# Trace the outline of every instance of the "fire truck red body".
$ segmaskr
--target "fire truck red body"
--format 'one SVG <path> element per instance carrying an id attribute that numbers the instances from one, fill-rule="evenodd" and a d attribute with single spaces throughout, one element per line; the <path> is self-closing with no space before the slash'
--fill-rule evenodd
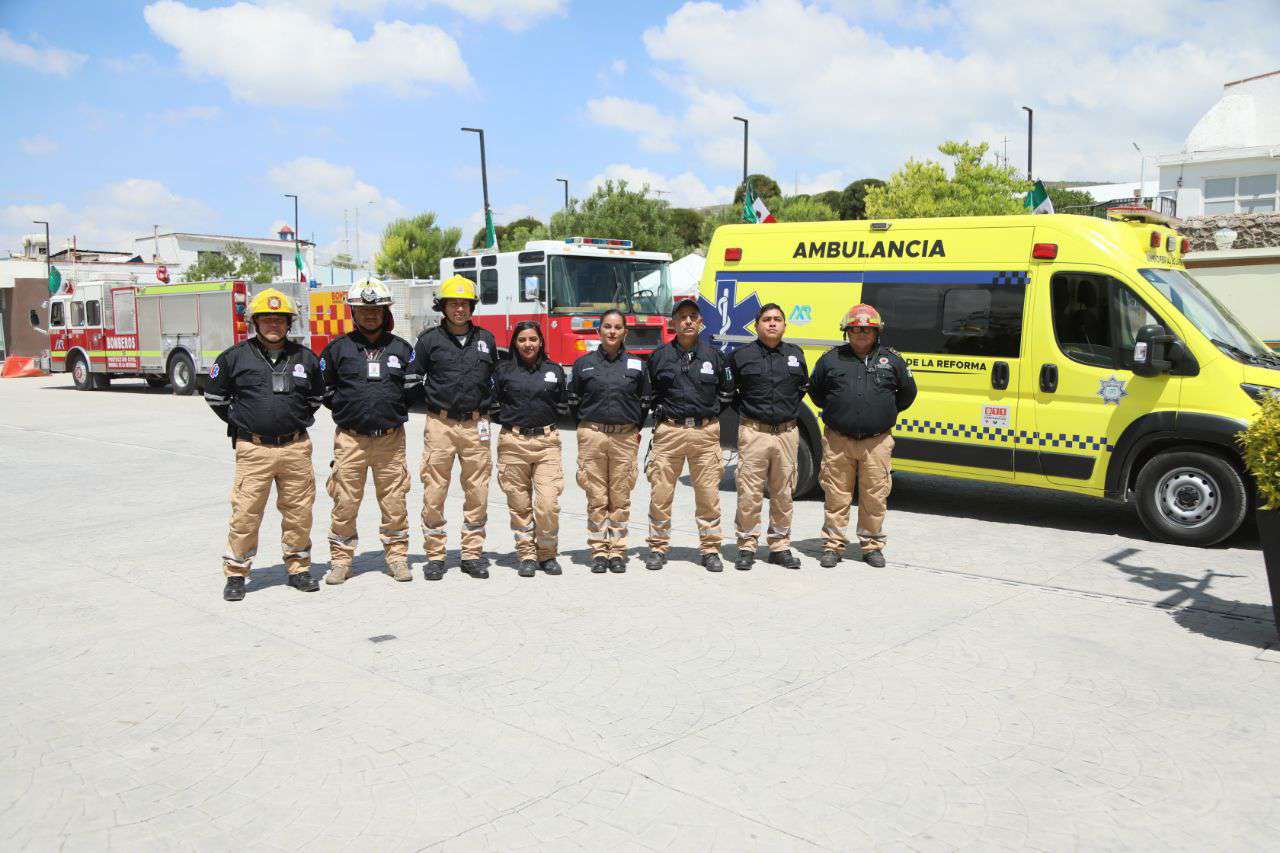
<path id="1" fill-rule="evenodd" d="M 472 321 L 493 333 L 501 349 L 507 348 L 512 328 L 523 319 L 539 322 L 550 359 L 565 366 L 599 346 L 599 321 L 605 311 L 617 307 L 628 319 L 627 349 L 645 356 L 672 337 L 667 319 L 671 306 L 670 271 L 671 256 L 667 253 L 634 251 L 629 240 L 575 237 L 562 240 L 531 241 L 520 251 L 488 253 L 441 259 L 441 281 L 457 274 L 476 282 L 478 300 Z"/>

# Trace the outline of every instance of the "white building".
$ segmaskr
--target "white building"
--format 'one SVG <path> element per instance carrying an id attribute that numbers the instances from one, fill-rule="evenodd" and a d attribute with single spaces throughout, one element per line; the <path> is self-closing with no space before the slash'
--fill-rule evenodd
<path id="1" fill-rule="evenodd" d="M 1178 218 L 1237 213 L 1274 213 L 1280 210 L 1277 191 L 1280 186 L 1280 70 L 1224 84 L 1223 97 L 1192 127 L 1182 151 L 1155 158 L 1159 168 L 1160 191 L 1176 196 Z"/>
<path id="2" fill-rule="evenodd" d="M 295 274 L 294 254 L 295 246 L 293 230 L 286 224 L 275 237 L 267 238 L 172 232 L 136 237 L 134 243 L 134 252 L 144 260 L 164 264 L 174 279 L 206 254 L 225 252 L 227 245 L 234 242 L 244 243 L 266 260 L 270 261 L 278 267 L 278 277 L 292 281 Z M 309 269 L 315 270 L 315 245 L 302 239 L 298 244 Z"/>

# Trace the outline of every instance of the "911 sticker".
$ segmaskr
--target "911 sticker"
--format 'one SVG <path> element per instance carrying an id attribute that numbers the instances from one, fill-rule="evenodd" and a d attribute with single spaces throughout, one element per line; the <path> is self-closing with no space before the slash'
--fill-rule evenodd
<path id="1" fill-rule="evenodd" d="M 1010 428 L 1011 424 L 1010 407 L 1003 405 L 984 405 L 982 409 L 981 425 L 985 427 Z"/>

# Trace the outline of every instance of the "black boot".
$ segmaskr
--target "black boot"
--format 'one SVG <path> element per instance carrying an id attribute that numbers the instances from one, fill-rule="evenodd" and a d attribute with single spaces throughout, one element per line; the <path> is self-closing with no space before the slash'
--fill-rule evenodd
<path id="1" fill-rule="evenodd" d="M 424 574 L 424 579 L 428 581 L 436 581 L 441 580 L 445 572 L 445 565 L 443 561 L 431 561 L 426 563 L 423 570 Z"/>
<path id="2" fill-rule="evenodd" d="M 460 568 L 463 573 L 477 579 L 485 579 L 489 577 L 489 573 L 482 560 L 478 559 L 465 559 L 461 561 Z"/>
<path id="3" fill-rule="evenodd" d="M 802 566 L 800 560 L 793 555 L 789 549 L 778 551 L 771 551 L 768 558 L 768 563 L 779 565 L 789 569 L 798 569 Z"/>
<path id="4" fill-rule="evenodd" d="M 722 562 L 719 556 L 713 553 L 703 554 L 701 561 L 702 565 L 710 572 L 721 572 L 723 569 Z"/>
<path id="5" fill-rule="evenodd" d="M 308 569 L 304 571 L 290 574 L 287 581 L 288 585 L 303 592 L 313 592 L 319 590 L 319 584 L 312 576 Z"/>
<path id="6" fill-rule="evenodd" d="M 245 595 L 245 578 L 240 576 L 228 576 L 224 587 L 223 596 L 224 600 L 229 601 L 242 601 Z"/>
<path id="7" fill-rule="evenodd" d="M 824 550 L 820 558 L 819 565 L 824 568 L 831 568 L 837 566 L 841 558 L 837 552 L 832 550 Z"/>
<path id="8" fill-rule="evenodd" d="M 886 565 L 883 553 L 879 550 L 874 550 L 863 553 L 863 560 L 867 565 L 878 568 L 882 568 Z"/>
<path id="9" fill-rule="evenodd" d="M 598 556 L 593 559 L 590 572 L 598 574 L 602 574 L 608 572 L 608 558 L 602 556 Z"/>
<path id="10" fill-rule="evenodd" d="M 614 557 L 609 559 L 609 571 L 613 573 L 625 573 L 626 569 L 626 562 L 624 558 L 620 557 Z"/>
<path id="11" fill-rule="evenodd" d="M 737 557 L 734 564 L 737 570 L 745 571 L 751 569 L 755 560 L 755 552 L 746 550 L 739 549 Z"/>
<path id="12" fill-rule="evenodd" d="M 666 558 L 665 554 L 659 553 L 651 550 L 646 556 L 644 560 L 645 568 L 649 570 L 654 571 L 662 569 L 666 562 Z"/>
<path id="13" fill-rule="evenodd" d="M 535 576 L 538 565 L 536 561 L 532 560 L 522 560 L 519 565 L 518 572 L 518 576 L 530 578 Z"/>
<path id="14" fill-rule="evenodd" d="M 562 575 L 562 569 L 555 558 L 551 558 L 540 562 L 539 567 L 548 575 Z"/>

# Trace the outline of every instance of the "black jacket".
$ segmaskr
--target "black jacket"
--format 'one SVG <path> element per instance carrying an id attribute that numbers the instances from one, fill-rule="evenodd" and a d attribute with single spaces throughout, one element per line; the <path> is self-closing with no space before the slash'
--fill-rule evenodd
<path id="1" fill-rule="evenodd" d="M 882 433 L 893 428 L 899 413 L 912 405 L 917 393 L 916 384 L 908 366 L 898 353 L 884 346 L 876 346 L 864 360 L 857 357 L 848 343 L 830 349 L 820 357 L 812 373 L 809 396 L 822 410 L 822 420 L 827 427 L 848 436 L 862 438 Z"/>
<path id="2" fill-rule="evenodd" d="M 569 382 L 570 403 L 578 419 L 606 424 L 643 424 L 649 403 L 650 385 L 643 361 L 623 348 L 614 359 L 608 358 L 602 348 L 579 357 L 572 367 Z"/>
<path id="3" fill-rule="evenodd" d="M 532 366 L 525 365 L 516 355 L 510 360 L 502 361 L 495 371 L 494 382 L 498 409 L 496 420 L 504 426 L 543 427 L 554 424 L 559 413 L 566 408 L 567 398 L 565 371 L 557 364 L 545 359 Z"/>
<path id="4" fill-rule="evenodd" d="M 372 343 L 358 330 L 332 340 L 321 355 L 320 364 L 325 383 L 324 405 L 332 411 L 334 421 L 339 427 L 365 433 L 390 429 L 405 423 L 408 418 L 408 394 L 420 382 L 413 374 L 414 350 L 405 340 L 385 331 Z"/>
<path id="5" fill-rule="evenodd" d="M 733 390 L 722 354 L 699 339 L 692 350 L 686 350 L 674 341 L 660 346 L 650 357 L 647 368 L 653 395 L 652 408 L 659 419 L 716 418 L 724 405 L 732 400 Z"/>
<path id="6" fill-rule="evenodd" d="M 758 340 L 738 348 L 730 355 L 729 366 L 735 391 L 734 407 L 741 416 L 769 424 L 778 424 L 798 418 L 809 382 L 808 369 L 803 351 L 797 346 L 782 340 L 777 348 L 771 349 Z"/>
<path id="7" fill-rule="evenodd" d="M 281 358 L 272 364 L 256 339 L 252 338 L 231 347 L 219 355 L 209 372 L 202 395 L 216 415 L 234 429 L 263 436 L 278 437 L 305 430 L 314 423 L 314 414 L 321 404 L 324 392 L 324 385 L 318 360 L 311 350 L 293 341 L 286 341 Z M 273 391 L 273 373 L 279 375 L 284 391 Z"/>
<path id="8" fill-rule="evenodd" d="M 493 402 L 492 375 L 497 363 L 497 348 L 493 334 L 473 324 L 463 343 L 447 332 L 443 324 L 423 331 L 415 344 L 413 365 L 423 380 L 419 391 L 417 385 L 411 392 L 411 402 L 423 397 L 429 410 L 457 417 L 475 411 L 488 412 Z"/>

